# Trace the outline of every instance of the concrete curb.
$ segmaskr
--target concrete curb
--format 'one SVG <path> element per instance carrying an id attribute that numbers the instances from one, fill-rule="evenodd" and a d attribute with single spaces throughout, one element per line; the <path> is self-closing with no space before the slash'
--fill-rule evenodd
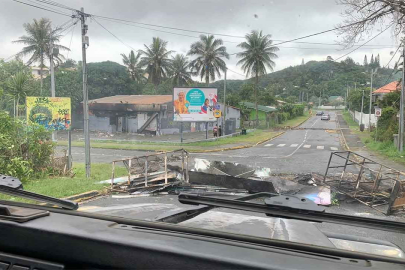
<path id="1" fill-rule="evenodd" d="M 63 198 L 63 199 L 78 202 L 86 201 L 93 198 L 104 194 L 103 193 L 102 191 L 92 190 L 94 191 L 83 192 L 85 193 L 78 194 Z"/>
<path id="2" fill-rule="evenodd" d="M 270 141 L 280 136 L 286 132 L 284 131 L 283 131 L 270 138 L 263 140 L 251 145 L 252 144 L 226 148 L 214 149 L 210 150 L 194 151 L 188 151 L 191 153 L 204 153 L 215 152 L 219 152 L 233 150 L 248 148 L 250 148 L 256 146 L 265 142 Z"/>

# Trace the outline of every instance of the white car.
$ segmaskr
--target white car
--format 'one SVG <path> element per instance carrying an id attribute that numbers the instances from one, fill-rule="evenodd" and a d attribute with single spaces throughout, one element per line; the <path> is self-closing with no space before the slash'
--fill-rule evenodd
<path id="1" fill-rule="evenodd" d="M 328 114 L 324 114 L 321 116 L 321 120 L 330 120 L 330 115 Z"/>

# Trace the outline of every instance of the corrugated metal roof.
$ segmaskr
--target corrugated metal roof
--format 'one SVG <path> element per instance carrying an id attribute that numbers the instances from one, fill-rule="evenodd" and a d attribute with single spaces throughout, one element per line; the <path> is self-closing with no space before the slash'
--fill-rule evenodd
<path id="1" fill-rule="evenodd" d="M 117 95 L 115 96 L 105 97 L 97 99 L 91 100 L 89 100 L 89 103 L 113 104 L 117 104 L 121 103 L 126 104 L 143 105 L 162 104 L 166 103 L 171 102 L 173 98 L 172 95 Z"/>
<path id="2" fill-rule="evenodd" d="M 274 112 L 278 110 L 276 109 L 267 107 L 262 105 L 258 105 L 258 111 L 269 112 Z M 247 102 L 240 102 L 239 104 L 244 106 L 250 109 L 255 109 L 256 107 L 255 108 L 255 103 Z"/>
<path id="3" fill-rule="evenodd" d="M 394 81 L 374 91 L 373 90 L 373 94 L 379 94 L 388 93 L 399 90 L 401 86 L 402 85 L 398 84 L 398 81 Z"/>

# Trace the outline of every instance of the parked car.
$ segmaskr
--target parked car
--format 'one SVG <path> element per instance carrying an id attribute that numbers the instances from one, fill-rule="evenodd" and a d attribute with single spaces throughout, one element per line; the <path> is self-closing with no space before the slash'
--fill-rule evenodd
<path id="1" fill-rule="evenodd" d="M 324 114 L 321 116 L 321 120 L 330 120 L 330 115 L 328 114 Z"/>
<path id="2" fill-rule="evenodd" d="M 321 116 L 325 113 L 322 111 L 317 111 L 316 114 L 316 116 Z"/>

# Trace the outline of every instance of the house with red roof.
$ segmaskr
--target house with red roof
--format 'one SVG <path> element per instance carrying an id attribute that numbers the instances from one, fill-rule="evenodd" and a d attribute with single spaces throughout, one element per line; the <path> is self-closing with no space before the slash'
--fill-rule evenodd
<path id="1" fill-rule="evenodd" d="M 398 81 L 394 81 L 390 83 L 381 87 L 373 92 L 374 100 L 378 100 L 377 99 L 381 100 L 386 94 L 396 91 L 400 91 L 401 87 L 401 83 L 400 85 Z"/>

